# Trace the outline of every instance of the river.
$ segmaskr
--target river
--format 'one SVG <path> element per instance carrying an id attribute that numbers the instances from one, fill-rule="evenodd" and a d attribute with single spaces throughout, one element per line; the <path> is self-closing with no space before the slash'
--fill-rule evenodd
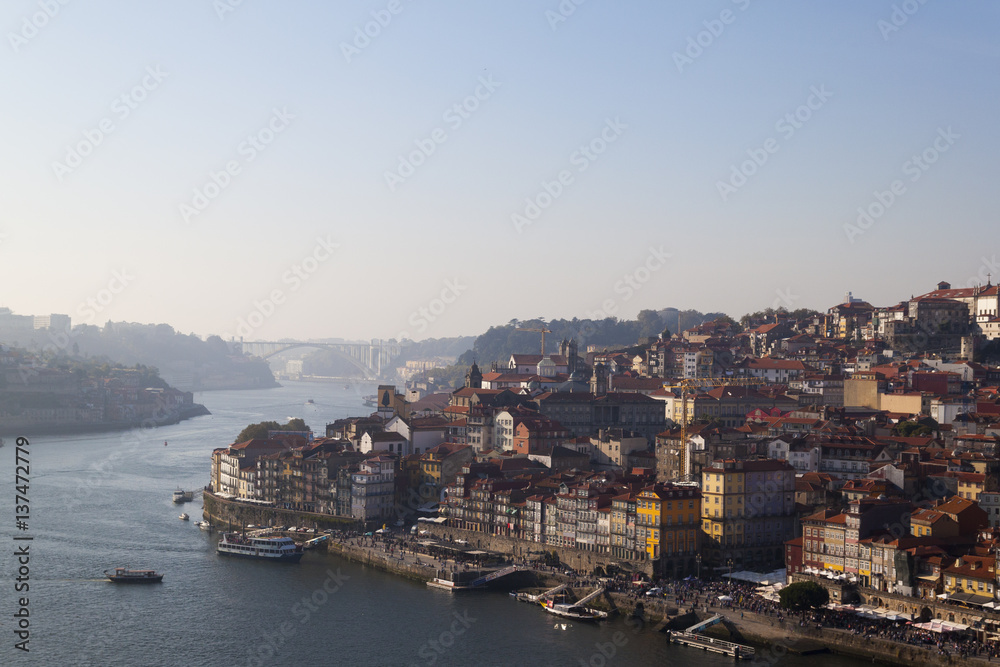
<path id="1" fill-rule="evenodd" d="M 593 625 L 572 622 L 565 629 L 537 607 L 515 602 L 499 592 L 453 595 L 324 554 L 307 553 L 298 566 L 220 558 L 215 551 L 216 536 L 200 531 L 192 522 L 200 518 L 200 498 L 183 506 L 193 520 L 182 522 L 170 496 L 176 488 L 201 489 L 209 478 L 211 450 L 228 445 L 247 423 L 302 417 L 318 434 L 335 418 L 366 413 L 361 396 L 375 392 L 374 385 L 286 382 L 280 389 L 202 392 L 194 397 L 213 413 L 171 426 L 120 433 L 30 437 L 29 529 L 15 530 L 14 437 L 0 451 L 5 546 L 1 549 L 0 665 L 78 666 L 339 665 L 363 666 L 426 665 L 666 665 L 708 667 L 733 664 L 732 659 L 667 644 L 663 635 L 633 627 L 620 619 Z M 108 583 L 101 571 L 117 566 L 155 569 L 165 573 L 163 585 L 121 586 Z M 773 662 L 787 667 L 859 665 L 853 660 L 826 655 L 807 658 L 775 656 Z M 29 591 L 14 593 L 19 566 L 14 551 L 29 545 Z M 27 597 L 29 653 L 16 649 L 20 597 Z M 13 541 L 13 534 L 33 540 Z"/>

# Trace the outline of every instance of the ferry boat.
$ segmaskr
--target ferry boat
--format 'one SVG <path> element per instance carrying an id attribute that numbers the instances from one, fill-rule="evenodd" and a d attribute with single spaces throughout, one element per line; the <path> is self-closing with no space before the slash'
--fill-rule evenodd
<path id="1" fill-rule="evenodd" d="M 173 492 L 173 502 L 178 503 L 189 502 L 193 500 L 194 491 L 186 491 L 179 489 Z"/>
<path id="2" fill-rule="evenodd" d="M 275 561 L 297 563 L 302 557 L 303 551 L 290 537 L 266 537 L 262 536 L 252 537 L 244 537 L 237 533 L 224 533 L 218 544 L 217 550 L 219 554 Z"/>
<path id="3" fill-rule="evenodd" d="M 107 569 L 104 573 L 112 583 L 161 583 L 164 575 L 151 570 L 131 570 L 124 568 L 115 568 L 112 574 Z"/>
<path id="4" fill-rule="evenodd" d="M 378 407 L 377 396 L 378 395 L 373 395 L 375 394 L 363 397 L 363 402 L 366 407 Z"/>

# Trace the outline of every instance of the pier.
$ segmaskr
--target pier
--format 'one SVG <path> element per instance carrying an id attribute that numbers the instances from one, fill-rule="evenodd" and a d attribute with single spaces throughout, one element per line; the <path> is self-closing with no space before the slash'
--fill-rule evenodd
<path id="1" fill-rule="evenodd" d="M 734 643 L 701 635 L 692 634 L 685 632 L 675 632 L 670 632 L 669 641 L 673 643 L 689 646 L 712 652 L 731 656 L 739 659 L 752 660 L 755 652 L 753 647 Z"/>
<path id="2" fill-rule="evenodd" d="M 673 631 L 669 633 L 668 640 L 673 643 L 698 648 L 703 650 L 726 655 L 741 659 L 752 660 L 756 650 L 752 647 L 714 638 L 699 634 L 699 632 L 723 621 L 723 616 L 716 614 L 715 616 L 691 626 L 684 631 Z"/>

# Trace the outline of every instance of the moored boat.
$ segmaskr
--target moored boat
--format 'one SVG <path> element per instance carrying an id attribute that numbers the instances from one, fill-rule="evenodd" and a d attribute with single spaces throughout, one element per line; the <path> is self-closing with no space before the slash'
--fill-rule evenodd
<path id="1" fill-rule="evenodd" d="M 179 519 L 183 521 L 188 521 L 190 517 L 187 513 L 182 513 L 179 515 Z"/>
<path id="2" fill-rule="evenodd" d="M 303 550 L 289 537 L 242 536 L 237 533 L 223 533 L 217 548 L 218 554 L 257 559 L 296 563 L 302 558 Z"/>
<path id="3" fill-rule="evenodd" d="M 112 583 L 161 583 L 164 575 L 151 570 L 132 570 L 124 568 L 115 568 L 112 573 L 105 569 L 104 573 Z"/>
<path id="4" fill-rule="evenodd" d="M 607 612 L 571 604 L 552 603 L 550 600 L 542 605 L 544 609 L 548 612 L 561 617 L 570 618 L 580 620 L 601 620 L 609 617 Z"/>

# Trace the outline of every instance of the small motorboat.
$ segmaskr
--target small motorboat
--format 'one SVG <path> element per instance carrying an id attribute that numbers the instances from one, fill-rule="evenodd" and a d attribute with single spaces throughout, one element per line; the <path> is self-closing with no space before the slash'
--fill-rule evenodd
<path id="1" fill-rule="evenodd" d="M 182 513 L 179 515 L 179 519 L 184 521 L 188 521 L 190 517 L 187 513 Z"/>
<path id="2" fill-rule="evenodd" d="M 206 521 L 198 521 L 194 523 L 202 530 L 211 531 L 212 527 L 210 523 Z"/>
<path id="3" fill-rule="evenodd" d="M 132 570 L 124 568 L 115 568 L 112 573 L 105 569 L 104 573 L 112 583 L 161 583 L 164 575 L 151 570 Z"/>

